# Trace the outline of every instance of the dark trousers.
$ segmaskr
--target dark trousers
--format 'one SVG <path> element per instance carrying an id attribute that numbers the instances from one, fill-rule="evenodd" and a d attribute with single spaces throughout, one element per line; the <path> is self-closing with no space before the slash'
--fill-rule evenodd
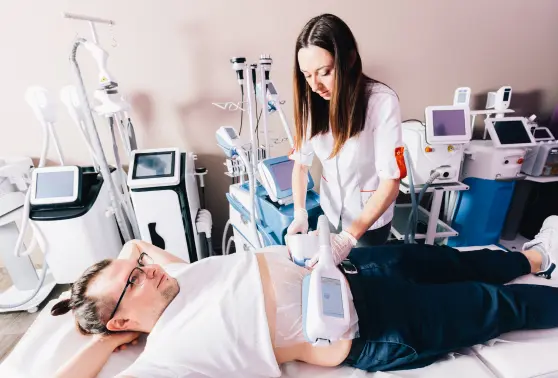
<path id="1" fill-rule="evenodd" d="M 505 332 L 522 329 L 541 329 L 558 327 L 558 288 L 536 285 L 502 285 L 515 278 L 530 273 L 530 264 L 526 257 L 518 252 L 493 251 L 488 249 L 466 252 L 460 252 L 452 248 L 426 245 L 388 245 L 369 248 L 355 248 L 348 257 L 358 270 L 356 275 L 347 274 L 359 320 L 359 333 L 344 364 L 367 371 L 381 371 L 419 368 L 430 364 L 449 352 L 486 342 Z"/>

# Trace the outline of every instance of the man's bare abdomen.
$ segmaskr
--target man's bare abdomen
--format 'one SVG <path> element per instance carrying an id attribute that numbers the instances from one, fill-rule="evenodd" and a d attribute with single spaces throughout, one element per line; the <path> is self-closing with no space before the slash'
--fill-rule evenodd
<path id="1" fill-rule="evenodd" d="M 301 343 L 286 347 L 274 348 L 275 357 L 279 364 L 292 361 L 303 361 L 310 364 L 322 366 L 337 366 L 342 363 L 349 353 L 352 344 L 352 340 L 341 340 L 327 347 L 315 347 L 308 343 Z M 261 254 L 256 254 L 260 272 L 264 296 L 265 306 L 271 340 L 275 346 L 276 302 L 273 287 L 265 257 Z"/>

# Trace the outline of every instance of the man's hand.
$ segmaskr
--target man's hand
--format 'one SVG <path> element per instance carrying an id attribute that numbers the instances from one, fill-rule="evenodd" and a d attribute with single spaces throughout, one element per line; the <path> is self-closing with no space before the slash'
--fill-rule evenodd
<path id="1" fill-rule="evenodd" d="M 125 350 L 128 345 L 137 345 L 138 341 L 138 337 L 142 334 L 140 332 L 128 331 L 122 332 L 116 332 L 111 334 L 105 335 L 95 335 L 93 336 L 96 342 L 102 343 L 111 346 L 115 353 L 121 350 Z"/>
<path id="2" fill-rule="evenodd" d="M 339 234 L 330 234 L 331 247 L 334 263 L 335 265 L 339 265 L 349 254 L 353 247 L 356 247 L 357 241 L 348 231 L 343 231 Z M 319 260 L 319 254 L 315 254 L 314 257 L 306 262 L 306 267 L 311 270 L 316 265 Z"/>

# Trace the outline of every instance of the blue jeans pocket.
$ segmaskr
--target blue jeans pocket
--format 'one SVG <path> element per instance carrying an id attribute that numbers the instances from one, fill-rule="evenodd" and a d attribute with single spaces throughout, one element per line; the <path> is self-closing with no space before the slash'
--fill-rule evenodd
<path id="1" fill-rule="evenodd" d="M 393 370 L 400 366 L 413 362 L 417 356 L 415 349 L 406 344 L 395 342 L 389 342 L 367 341 L 363 349 L 357 362 L 354 366 L 359 369 L 371 372 L 374 371 L 380 371 Z"/>

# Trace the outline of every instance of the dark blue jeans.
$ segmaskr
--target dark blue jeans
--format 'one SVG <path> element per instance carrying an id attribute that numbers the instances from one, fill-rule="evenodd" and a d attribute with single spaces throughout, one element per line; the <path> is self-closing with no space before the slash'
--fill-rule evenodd
<path id="1" fill-rule="evenodd" d="M 353 341 L 352 348 L 343 364 L 367 371 L 381 371 L 420 368 L 430 364 L 449 352 L 488 341 L 505 332 L 522 329 L 540 329 L 558 327 L 558 288 L 536 285 L 502 285 L 515 278 L 530 273 L 530 264 L 526 257 L 518 252 L 495 251 L 486 249 L 468 252 L 460 252 L 452 248 L 426 245 L 388 245 L 369 248 L 355 248 L 348 257 L 358 270 L 357 275 L 347 275 L 359 320 L 359 337 Z"/>

